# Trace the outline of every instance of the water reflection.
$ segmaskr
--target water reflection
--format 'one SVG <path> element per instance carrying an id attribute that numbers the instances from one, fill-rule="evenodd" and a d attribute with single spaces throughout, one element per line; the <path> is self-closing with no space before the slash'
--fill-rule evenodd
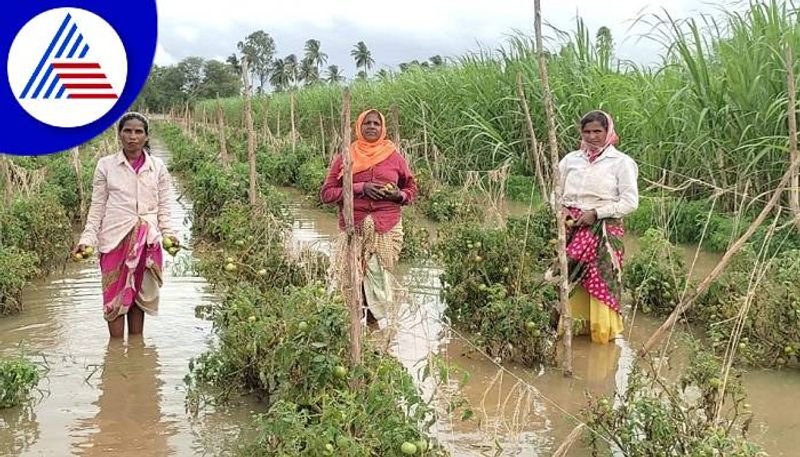
<path id="1" fill-rule="evenodd" d="M 28 404 L 23 406 L 0 410 L 0 448 L 12 455 L 18 455 L 34 444 L 40 438 L 40 426 L 33 406 Z"/>
<path id="2" fill-rule="evenodd" d="M 75 452 L 81 456 L 130 455 L 164 456 L 171 455 L 172 451 L 168 443 L 168 437 L 176 433 L 175 423 L 165 421 L 161 409 L 161 373 L 156 346 L 146 345 L 140 336 L 131 338 L 126 343 L 121 340 L 110 340 L 107 347 L 97 387 L 100 393 L 96 402 L 97 412 L 93 417 L 79 420 L 73 430 L 83 431 L 90 430 L 83 441 L 75 444 Z"/>

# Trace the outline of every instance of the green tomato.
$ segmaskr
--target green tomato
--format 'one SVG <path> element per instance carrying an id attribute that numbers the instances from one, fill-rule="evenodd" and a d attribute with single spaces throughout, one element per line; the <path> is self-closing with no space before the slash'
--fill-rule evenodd
<path id="1" fill-rule="evenodd" d="M 335 378 L 340 379 L 344 379 L 347 375 L 347 369 L 343 366 L 339 365 L 334 368 L 333 373 Z"/>
<path id="2" fill-rule="evenodd" d="M 406 455 L 412 455 L 416 454 L 417 450 L 417 446 L 413 443 L 409 442 L 404 442 L 401 447 L 401 452 Z"/>

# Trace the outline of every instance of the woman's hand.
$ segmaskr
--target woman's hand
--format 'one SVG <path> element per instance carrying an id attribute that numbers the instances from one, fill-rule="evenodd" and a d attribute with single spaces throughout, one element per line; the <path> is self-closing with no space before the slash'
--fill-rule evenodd
<path id="1" fill-rule="evenodd" d="M 403 195 L 397 187 L 393 187 L 390 189 L 385 190 L 385 199 L 397 203 L 401 203 L 403 200 Z"/>
<path id="2" fill-rule="evenodd" d="M 597 215 L 596 210 L 592 209 L 593 210 L 588 210 L 584 211 L 580 218 L 576 222 L 576 226 L 591 226 L 595 224 L 597 220 Z"/>
<path id="3" fill-rule="evenodd" d="M 71 252 L 72 255 L 79 253 L 83 253 L 88 245 L 83 244 L 79 244 L 73 248 Z"/>
<path id="4" fill-rule="evenodd" d="M 384 186 L 378 183 L 370 182 L 364 184 L 363 191 L 364 195 L 371 199 L 379 201 L 385 199 L 386 193 Z"/>

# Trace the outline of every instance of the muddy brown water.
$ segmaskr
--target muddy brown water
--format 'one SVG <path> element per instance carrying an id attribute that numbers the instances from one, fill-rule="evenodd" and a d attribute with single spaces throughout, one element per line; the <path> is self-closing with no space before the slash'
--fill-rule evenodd
<path id="1" fill-rule="evenodd" d="M 259 406 L 242 398 L 223 410 L 208 409 L 195 418 L 185 412 L 185 383 L 189 359 L 203 352 L 213 339 L 210 323 L 195 316 L 195 306 L 211 303 L 215 298 L 206 280 L 191 273 L 191 252 L 183 251 L 174 259 L 168 257 L 159 317 L 146 320 L 144 337 L 121 342 L 109 342 L 100 304 L 99 273 L 96 262 L 70 263 L 64 270 L 32 284 L 24 293 L 25 312 L 0 319 L 0 355 L 15 355 L 21 346 L 34 357 L 44 357 L 50 370 L 33 405 L 0 411 L 0 455 L 29 456 L 105 455 L 142 456 L 224 455 L 225 444 L 240 428 L 247 428 Z M 441 322 L 444 305 L 439 298 L 439 269 L 426 263 L 400 267 L 398 278 L 407 290 L 407 299 L 397 309 L 397 322 L 388 333 L 392 351 L 418 380 L 423 392 L 440 407 L 441 415 L 432 432 L 456 456 L 550 456 L 575 425 L 585 401 L 585 392 L 610 393 L 622 382 L 634 348 L 651 334 L 659 323 L 641 316 L 626 331 L 626 341 L 600 346 L 578 337 L 575 341 L 574 378 L 568 379 L 555 369 L 529 370 L 500 360 L 505 369 L 472 349 L 467 341 Z M 800 373 L 789 371 L 758 371 L 747 374 L 748 397 L 757 418 L 752 437 L 773 456 L 793 456 L 800 447 L 800 411 L 786 403 L 800 392 Z M 293 242 L 326 251 L 338 230 L 335 215 L 312 207 L 293 189 L 283 189 L 293 200 Z M 435 355 L 470 373 L 470 379 L 459 392 L 467 398 L 475 414 L 472 420 L 464 422 L 443 412 L 444 404 L 457 389 L 453 386 L 439 386 L 420 375 L 427 359 Z M 177 221 L 182 221 L 181 239 L 190 242 L 190 202 L 184 197 L 172 208 Z M 701 253 L 694 274 L 699 275 L 713 267 L 720 257 Z M 587 455 L 587 449 L 578 442 L 569 455 Z M 690 262 L 694 249 L 685 246 L 684 254 Z M 509 206 L 512 213 L 524 211 L 524 205 Z M 634 239 L 625 242 L 630 250 L 638 248 Z"/>
<path id="2" fill-rule="evenodd" d="M 183 380 L 188 371 L 188 361 L 205 350 L 212 338 L 211 322 L 195 317 L 195 306 L 211 303 L 214 298 L 208 284 L 185 267 L 191 256 L 190 251 L 182 251 L 174 258 L 165 255 L 165 277 L 159 317 L 146 317 L 144 336 L 125 341 L 110 341 L 102 312 L 99 269 L 96 260 L 68 264 L 65 269 L 34 283 L 24 291 L 24 311 L 18 315 L 0 318 L 0 355 L 16 355 L 20 346 L 35 360 L 45 361 L 50 371 L 40 384 L 36 402 L 29 407 L 0 410 L 0 456 L 92 456 L 96 455 L 147 456 L 220 455 L 220 443 L 248 424 L 254 406 L 243 404 L 221 411 L 211 411 L 194 418 L 185 412 L 185 388 Z M 179 238 L 187 245 L 191 238 L 190 202 L 183 196 L 171 209 L 175 221 L 180 223 Z"/>

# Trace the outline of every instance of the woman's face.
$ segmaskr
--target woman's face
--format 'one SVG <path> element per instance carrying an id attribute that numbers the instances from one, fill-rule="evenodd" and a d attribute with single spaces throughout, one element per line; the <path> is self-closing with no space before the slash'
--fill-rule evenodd
<path id="1" fill-rule="evenodd" d="M 361 133 L 363 138 L 368 142 L 374 142 L 378 140 L 382 132 L 382 125 L 380 116 L 374 112 L 370 112 L 365 118 L 361 126 Z"/>
<path id="2" fill-rule="evenodd" d="M 142 150 L 148 138 L 148 136 L 145 130 L 145 124 L 141 121 L 137 119 L 130 119 L 125 121 L 119 133 L 121 143 L 124 151 L 134 153 Z"/>
<path id="3" fill-rule="evenodd" d="M 581 134 L 583 141 L 594 147 L 601 148 L 605 145 L 607 131 L 599 121 L 591 121 L 584 125 L 581 130 Z"/>

